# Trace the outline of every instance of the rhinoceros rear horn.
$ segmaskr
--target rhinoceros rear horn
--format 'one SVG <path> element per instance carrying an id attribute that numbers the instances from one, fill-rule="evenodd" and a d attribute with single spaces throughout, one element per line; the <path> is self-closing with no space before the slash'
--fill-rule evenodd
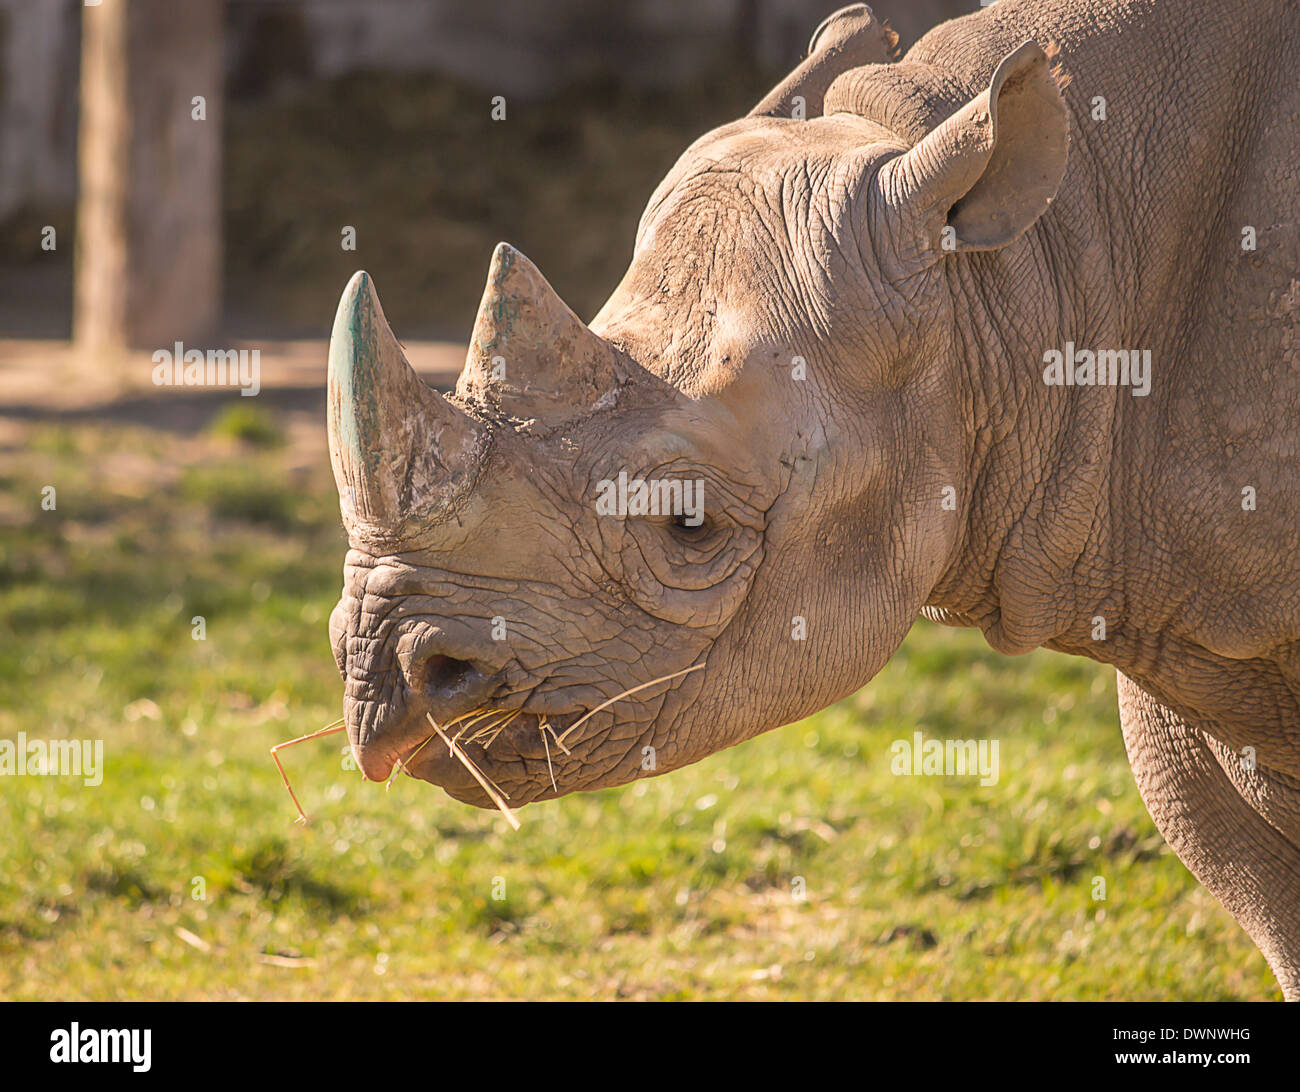
<path id="1" fill-rule="evenodd" d="M 635 371 L 626 357 L 588 327 L 557 295 L 540 271 L 524 254 L 502 242 L 496 249 L 470 341 L 466 364 L 457 385 L 457 397 L 493 406 L 511 416 L 550 423 L 578 416 L 617 389 Z"/>
<path id="2" fill-rule="evenodd" d="M 889 63 L 898 42 L 897 34 L 878 19 L 867 5 L 859 3 L 843 8 L 829 16 L 818 26 L 810 41 L 808 57 L 750 111 L 750 116 L 791 117 L 814 117 L 823 114 L 823 99 L 832 82 L 843 73 L 864 65 Z"/>
<path id="3" fill-rule="evenodd" d="M 482 452 L 484 433 L 478 423 L 427 386 L 412 369 L 385 318 L 370 276 L 358 271 L 349 282 L 338 307 L 330 342 L 328 380 L 328 433 L 331 458 L 344 524 L 351 537 L 378 548 L 392 547 L 418 524 L 440 517 L 470 485 Z"/>

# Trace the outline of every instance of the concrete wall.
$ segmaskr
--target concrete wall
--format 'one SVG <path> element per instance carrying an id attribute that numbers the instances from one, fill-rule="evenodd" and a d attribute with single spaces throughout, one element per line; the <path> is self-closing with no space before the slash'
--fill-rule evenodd
<path id="1" fill-rule="evenodd" d="M 491 0 L 472 4 L 459 0 L 375 0 L 363 13 L 344 3 L 317 3 L 303 9 L 312 29 L 321 74 L 332 75 L 362 67 L 436 69 L 514 95 L 535 96 L 598 71 L 616 68 L 629 83 L 641 86 L 669 85 L 693 78 L 721 55 L 734 50 L 772 68 L 791 63 L 799 57 L 812 29 L 835 4 L 833 0 L 573 0 Z"/>
<path id="2" fill-rule="evenodd" d="M 81 0 L 0 0 L 0 218 L 21 204 L 65 204 L 73 200 L 76 179 L 76 151 L 77 83 Z"/>

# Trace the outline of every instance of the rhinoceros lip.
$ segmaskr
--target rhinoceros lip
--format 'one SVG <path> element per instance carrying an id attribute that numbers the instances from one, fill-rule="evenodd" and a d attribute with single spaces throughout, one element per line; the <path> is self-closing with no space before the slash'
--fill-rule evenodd
<path id="1" fill-rule="evenodd" d="M 537 744 L 541 750 L 548 749 L 556 762 L 564 752 L 555 742 L 556 736 L 562 734 L 566 726 L 582 715 L 578 711 L 559 715 L 548 713 L 542 714 L 521 710 L 521 715 L 501 730 L 500 734 L 485 745 L 458 737 L 455 731 L 449 733 L 453 741 L 468 753 L 470 757 L 481 764 L 484 758 L 490 761 L 494 758 L 512 760 L 518 757 L 520 749 L 516 744 L 541 737 L 546 742 Z M 416 779 L 432 780 L 422 775 L 441 769 L 459 769 L 459 765 L 450 756 L 446 745 L 430 728 L 430 734 L 420 741 L 403 746 L 395 755 L 396 768 Z M 553 734 L 543 732 L 540 727 L 543 719 L 552 727 Z"/>

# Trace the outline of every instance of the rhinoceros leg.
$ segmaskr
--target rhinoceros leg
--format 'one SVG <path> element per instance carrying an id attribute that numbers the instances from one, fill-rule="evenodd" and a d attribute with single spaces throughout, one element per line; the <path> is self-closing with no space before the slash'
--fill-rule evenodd
<path id="1" fill-rule="evenodd" d="M 1288 1001 L 1300 1001 L 1300 784 L 1284 775 L 1274 775 L 1223 745 L 1207 730 L 1189 722 L 1158 702 L 1122 673 L 1118 675 L 1120 713 L 1125 745 L 1141 796 L 1158 829 L 1189 870 L 1225 906 L 1261 950 L 1277 978 Z"/>

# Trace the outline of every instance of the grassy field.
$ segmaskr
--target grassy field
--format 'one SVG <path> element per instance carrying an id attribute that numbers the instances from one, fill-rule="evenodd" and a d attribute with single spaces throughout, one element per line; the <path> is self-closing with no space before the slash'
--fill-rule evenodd
<path id="1" fill-rule="evenodd" d="M 9 424 L 0 436 L 0 736 L 102 738 L 106 771 L 98 788 L 69 777 L 0 777 L 0 996 L 15 999 L 459 998 L 1270 999 L 1280 996 L 1263 960 L 1236 925 L 1162 844 L 1133 787 L 1118 729 L 1112 673 L 1094 664 L 1045 653 L 1000 659 L 976 635 L 919 624 L 888 668 L 865 691 L 827 711 L 664 778 L 522 810 L 517 834 L 498 815 L 461 806 L 429 786 L 402 778 L 388 793 L 349 770 L 340 736 L 290 750 L 286 760 L 313 825 L 300 828 L 266 749 L 337 718 L 342 694 L 326 641 L 326 621 L 340 585 L 343 544 L 318 421 L 288 422 L 243 413 L 188 437 L 109 424 Z M 930 736 L 999 739 L 1002 779 L 987 789 L 970 779 L 892 776 L 889 744 L 920 729 Z M 55 511 L 39 507 L 44 486 L 57 488 Z"/>

